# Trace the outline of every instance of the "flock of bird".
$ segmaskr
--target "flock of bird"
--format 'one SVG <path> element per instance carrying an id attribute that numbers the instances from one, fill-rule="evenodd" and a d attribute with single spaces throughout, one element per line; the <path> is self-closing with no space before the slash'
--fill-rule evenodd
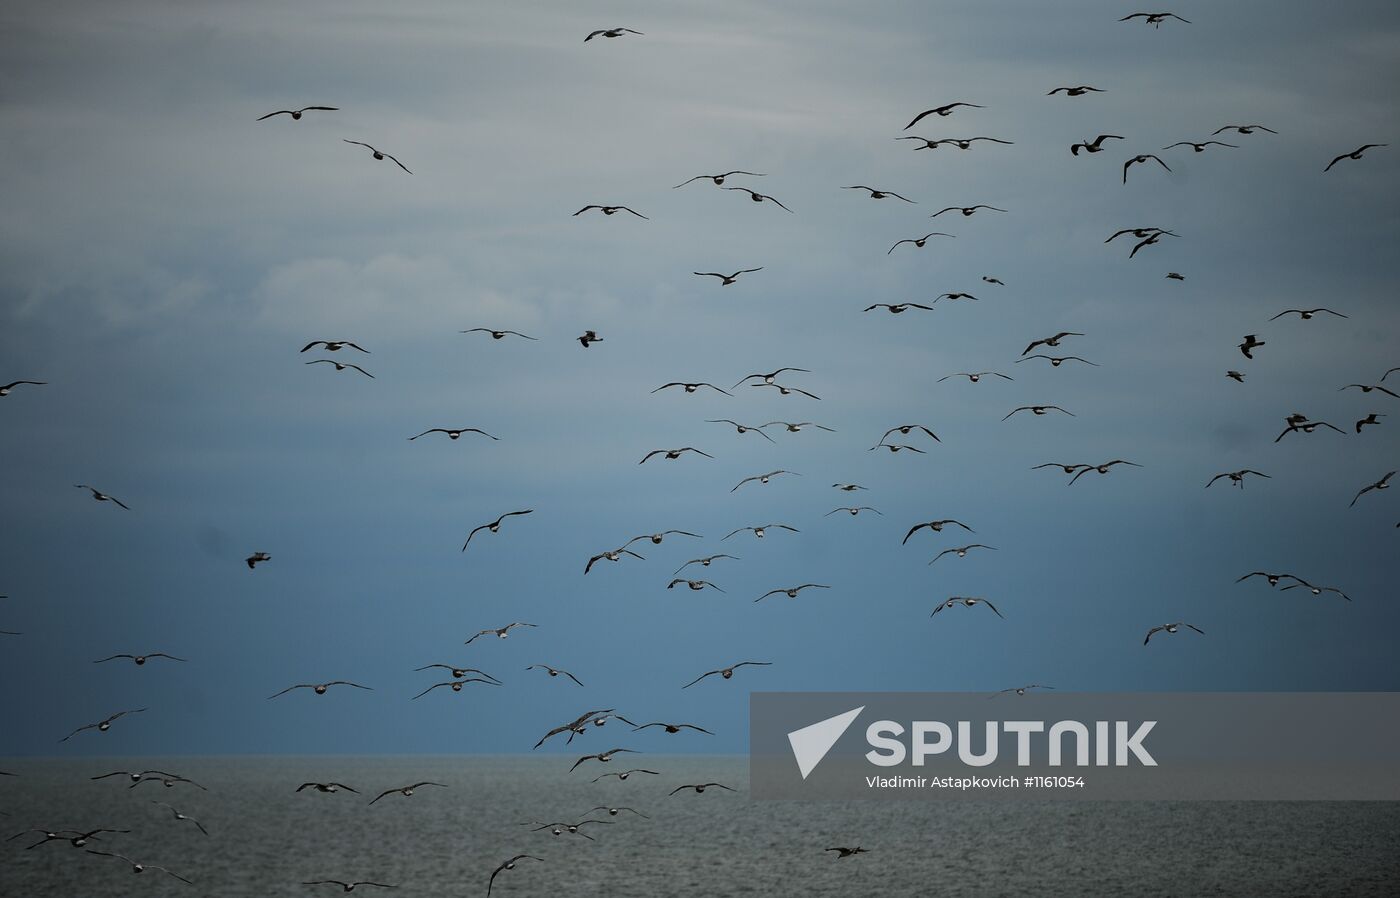
<path id="1" fill-rule="evenodd" d="M 10 836 L 11 841 L 31 836 L 27 850 L 60 842 L 107 862 L 118 859 L 135 873 L 158 872 L 189 884 L 192 879 L 161 866 L 139 862 L 119 852 L 95 849 L 90 843 L 129 832 L 121 829 L 55 830 L 32 828 Z M 729 398 L 745 386 L 804 401 L 821 401 L 818 395 L 792 383 L 812 371 L 788 366 L 747 375 L 728 387 L 709 382 L 667 381 L 650 392 L 677 390 L 690 395 L 702 390 Z M 568 743 L 614 720 L 634 733 L 656 728 L 669 735 L 714 735 L 699 723 L 660 721 L 637 723 L 612 708 L 598 708 L 548 729 L 533 747 L 537 749 L 558 736 Z M 581 564 L 583 575 L 590 575 L 601 562 L 646 561 L 632 546 L 659 546 L 667 536 L 703 541 L 704 536 L 687 530 L 671 529 L 632 537 L 618 547 L 597 552 Z M 504 684 L 493 675 L 473 667 L 434 663 L 417 668 L 417 672 L 444 671 L 449 680 L 429 684 L 409 700 L 423 699 L 443 689 L 459 694 L 466 686 L 501 688 Z M 926 454 L 943 440 L 925 423 L 907 423 L 888 428 L 869 449 Z M 507 511 L 467 531 L 460 552 L 490 550 L 476 540 L 494 537 L 508 538 L 511 529 L 529 526 L 530 508 Z M 754 203 L 770 203 L 791 214 L 798 214 L 774 197 L 745 186 L 726 186 L 730 179 L 764 178 L 766 174 L 741 169 L 695 176 L 675 185 L 674 190 L 699 182 L 748 197 Z M 1014 364 L 1045 360 L 1054 369 L 1066 362 L 1098 367 L 1098 363 L 1082 356 L 1036 353 L 1037 349 L 1059 350 L 1063 341 L 1086 337 L 1085 332 L 1063 331 L 1031 340 Z M 771 420 L 761 424 L 747 424 L 728 417 L 705 421 L 729 426 L 739 435 L 755 434 L 772 443 L 771 428 L 794 435 L 808 428 L 830 432 L 834 428 L 810 421 Z M 1242 145 L 1214 139 L 1222 133 L 1244 138 L 1259 132 L 1274 135 L 1280 133 L 1260 124 L 1221 126 L 1205 141 L 1179 141 L 1157 151 L 1165 153 L 1183 147 L 1196 154 L 1213 147 L 1236 150 Z M 1140 463 L 1118 458 L 1102 462 L 1044 462 L 1033 467 L 1062 472 L 1071 486 L 1087 474 L 1106 475 L 1117 468 L 1141 468 Z M 666 588 L 726 591 L 709 580 L 680 576 L 694 564 L 706 570 L 719 561 L 741 563 L 737 555 L 718 553 L 693 558 L 677 568 Z M 1239 583 L 1262 577 L 1269 587 L 1306 590 L 1313 595 L 1331 594 L 1352 601 L 1339 587 L 1317 585 L 1294 574 L 1254 571 L 1239 577 Z M 676 687 L 679 692 L 714 678 L 721 682 L 756 675 L 774 661 L 741 660 L 703 672 Z M 206 789 L 186 777 L 158 770 L 104 772 L 91 779 L 124 778 L 133 790 L 147 783 Z M 950 138 L 901 135 L 894 139 L 918 142 L 917 151 L 949 147 L 968 151 L 978 144 L 1009 145 L 1011 141 L 988 136 Z M 902 130 L 908 130 L 931 117 L 941 121 L 970 119 L 986 105 L 958 100 L 917 113 Z M 1117 229 L 1104 243 L 1130 235 L 1134 240 L 1129 259 L 1179 234 L 1159 226 Z M 583 828 L 612 825 L 617 821 L 586 816 L 574 822 L 526 822 L 531 831 L 595 839 Z M 938 301 L 980 301 L 967 292 L 945 292 L 929 302 L 876 302 L 865 307 L 864 312 L 883 310 L 896 316 L 910 310 L 929 312 Z M 371 691 L 371 687 L 338 678 L 324 682 L 291 684 L 266 698 L 270 701 L 307 690 L 317 697 L 334 690 Z M 986 618 L 1005 619 L 1002 609 L 984 596 L 950 596 L 935 605 L 929 615 L 985 605 Z M 56 741 L 65 742 L 90 732 L 103 733 L 149 710 L 143 707 L 117 711 L 100 720 L 82 725 Z M 1288 416 L 1276 442 L 1294 434 L 1311 434 L 1320 429 L 1344 433 L 1345 428 L 1297 412 Z M 320 351 L 366 359 L 372 351 L 349 339 L 312 339 L 299 352 Z M 690 445 L 650 449 L 636 463 L 715 458 L 706 450 Z M 935 537 L 954 527 L 973 535 L 977 531 L 959 519 L 941 518 L 908 525 L 902 545 L 926 530 Z M 182 664 L 186 659 L 160 650 L 137 654 L 121 652 L 94 661 L 97 665 L 125 659 L 140 667 L 159 660 L 160 664 Z M 1130 171 L 1173 170 L 1156 152 L 1133 153 L 1122 163 L 1121 181 L 1126 185 Z M 474 426 L 433 426 L 405 439 L 415 441 L 439 433 L 454 442 L 468 433 L 494 442 L 502 438 Z M 743 534 L 762 540 L 771 532 L 801 533 L 798 528 L 783 522 L 737 527 L 719 539 L 721 543 Z M 1028 419 L 1054 414 L 1075 418 L 1077 413 L 1050 403 L 1015 406 L 1000 419 L 1006 422 L 1024 411 Z M 1007 209 L 980 203 L 967 206 L 945 206 L 928 217 L 968 218 L 982 213 L 1009 214 Z M 832 589 L 828 584 L 805 582 L 798 585 L 774 587 L 751 599 L 754 604 L 776 596 L 797 599 L 807 591 Z M 486 895 L 491 893 L 500 874 L 515 870 L 522 861 L 543 862 L 543 856 L 519 852 L 484 875 Z M 399 885 L 371 880 L 307 879 L 306 886 L 335 886 L 348 893 L 358 888 L 394 889 Z M 515 620 L 502 626 L 483 628 L 465 640 L 464 646 L 490 636 L 500 640 L 538 625 Z M 894 200 L 897 204 L 916 205 L 918 201 L 886 188 L 853 183 L 839 189 L 863 192 L 870 200 Z M 578 757 L 568 771 L 608 764 L 618 755 L 638 753 L 634 748 L 619 747 Z M 1069 145 L 1074 157 L 1109 151 L 1104 141 L 1126 141 L 1122 135 L 1103 134 Z M 1373 383 L 1351 383 L 1339 389 L 1400 399 L 1384 382 L 1400 368 L 1390 368 Z M 445 783 L 421 781 L 380 791 L 367 805 L 396 797 L 408 799 L 424 787 L 445 788 Z M 780 477 L 803 477 L 801 473 L 781 468 L 742 478 L 730 491 L 765 485 Z M 536 342 L 535 336 L 486 324 L 460 331 L 464 334 L 486 334 L 494 342 L 509 338 Z M 1215 474 L 1205 485 L 1207 489 L 1222 479 L 1242 490 L 1247 476 L 1271 480 L 1270 474 L 1249 468 Z M 334 114 L 340 107 L 313 105 L 266 113 L 257 122 L 285 116 L 295 123 L 308 113 Z M 360 794 L 356 788 L 334 781 L 288 784 L 290 791 Z M 536 660 L 523 669 L 586 688 L 575 673 Z M 1149 626 L 1142 644 L 1148 645 L 1155 634 L 1206 633 L 1195 624 L 1180 621 Z M 595 211 L 608 218 L 622 212 L 645 221 L 648 216 L 626 205 L 588 204 L 571 214 L 576 217 Z M 696 277 L 717 279 L 722 287 L 734 286 L 741 277 L 765 271 L 762 265 L 730 272 L 694 271 Z M 1174 13 L 1138 13 L 1122 17 L 1122 22 L 1140 21 L 1158 28 L 1167 23 L 1192 24 Z M 724 782 L 680 783 L 666 793 L 669 797 L 685 792 L 698 796 L 709 790 L 737 792 Z M 937 550 L 929 566 L 949 555 L 960 560 L 976 549 L 996 553 L 998 547 L 979 542 Z M 79 483 L 74 488 L 87 491 L 92 499 L 135 515 L 134 506 L 91 485 Z M 1306 323 L 1320 314 L 1344 319 L 1349 316 L 1329 308 L 1282 310 L 1269 321 L 1294 315 Z M 886 251 L 888 256 L 904 245 L 922 250 L 933 237 L 955 239 L 956 235 L 936 231 L 898 241 Z M 368 150 L 373 160 L 389 160 L 406 174 L 414 174 L 399 158 L 362 141 L 344 139 L 344 143 Z M 984 378 L 1015 379 L 1001 371 L 953 372 L 938 378 L 939 383 L 959 377 L 975 385 Z M 1054 87 L 1047 95 L 1076 98 L 1104 92 L 1102 88 L 1083 84 Z M 623 26 L 592 31 L 584 40 L 644 37 L 644 33 Z M 621 812 L 646 821 L 654 816 L 631 807 L 603 804 L 588 810 L 614 818 Z M 208 836 L 206 825 L 163 802 L 156 802 L 175 824 L 189 824 Z M 1390 487 L 1393 470 L 1357 491 L 1350 505 Z M 1369 143 L 1328 161 L 1324 173 L 1344 161 L 1362 160 L 1365 151 L 1388 146 L 1384 143 Z M 370 378 L 375 376 L 359 365 L 333 358 L 315 358 L 305 365 L 331 364 L 337 372 L 351 370 Z M 1237 347 L 1247 363 L 1269 343 L 1250 333 Z M 597 776 L 594 781 L 663 775 L 652 769 L 636 768 Z M 22 379 L 0 386 L 0 397 L 8 397 L 18 389 L 45 388 L 46 382 Z M 884 514 L 871 504 L 834 507 L 827 515 Z M 844 859 L 868 852 L 864 847 L 833 846 L 822 849 Z M 273 554 L 259 549 L 245 559 L 248 569 L 273 561 Z M 1358 435 L 1364 426 L 1380 424 L 1386 413 L 1372 412 L 1352 425 Z M 588 330 L 577 339 L 584 349 L 604 340 L 595 330 Z M 1056 688 L 1041 683 L 999 690 L 1024 696 L 1028 690 Z M 830 488 L 847 493 L 867 489 L 856 483 L 832 483 Z M 981 280 L 994 289 L 1007 288 L 999 278 L 986 274 Z M 976 620 L 957 621 L 955 614 L 938 625 L 975 626 Z M 1243 384 L 1246 374 L 1232 368 L 1225 375 Z M 1169 272 L 1166 278 L 1185 280 L 1180 272 Z M 6 636 L 22 635 L 0 630 Z"/>

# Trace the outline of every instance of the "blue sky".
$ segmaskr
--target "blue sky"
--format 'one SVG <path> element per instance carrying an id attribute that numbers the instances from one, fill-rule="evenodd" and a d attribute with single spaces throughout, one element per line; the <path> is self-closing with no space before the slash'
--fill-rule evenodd
<path id="1" fill-rule="evenodd" d="M 264 752 L 514 752 L 590 707 L 707 726 L 716 737 L 628 736 L 647 750 L 742 751 L 749 690 L 994 690 L 1035 681 L 1073 690 L 1394 690 L 1395 493 L 1353 494 L 1396 466 L 1400 399 L 1337 389 L 1399 366 L 1395 289 L 1400 11 L 1381 3 L 1327 10 L 1256 3 L 1179 5 L 1191 23 L 1146 27 L 1099 3 L 892 3 L 856 11 L 848 3 L 563 5 L 141 3 L 12 9 L 0 17 L 0 378 L 48 381 L 0 399 L 0 628 L 24 633 L 0 640 L 0 754 L 158 754 Z M 787 381 L 823 397 L 650 393 L 668 380 L 733 382 L 783 365 L 812 369 Z M 435 662 L 483 667 L 507 685 L 407 700 L 437 680 L 412 668 Z M 1353 603 L 1232 582 L 1252 569 L 1288 571 L 1348 591 Z M 354 339 L 375 379 L 306 364 L 313 339 Z M 1084 332 L 1060 347 L 1100 366 L 1015 364 L 1027 342 L 1063 330 Z M 724 550 L 742 558 L 703 570 L 725 594 L 664 589 L 682 561 Z M 921 455 L 867 451 L 891 425 L 926 423 L 943 439 Z M 740 183 L 778 197 L 794 214 L 685 178 L 732 168 L 766 173 Z M 634 548 L 645 556 L 581 573 L 590 555 L 670 527 L 704 535 Z M 1162 146 L 1254 121 L 1274 128 L 1198 154 Z M 836 430 L 742 436 L 710 419 L 814 421 Z M 901 135 L 999 137 L 1015 144 L 915 152 Z M 1161 226 L 1181 234 L 1130 259 L 1114 229 Z M 892 316 L 860 309 L 957 291 L 980 298 Z M 347 678 L 375 692 L 265 697 L 291 684 Z M 96 657 L 151 650 L 183 656 L 187 665 L 92 665 Z M 1076 482 L 1032 464 L 1137 461 Z M 1272 440 L 1295 410 L 1346 429 Z M 899 544 L 911 524 L 946 516 L 968 522 L 976 535 L 920 533 Z M 927 616 L 948 595 L 988 596 L 1007 619 L 968 608 Z M 488 429 L 499 440 L 406 439 L 435 426 Z M 695 675 L 742 659 L 774 662 L 681 691 Z M 914 113 L 955 100 L 985 105 L 901 130 Z M 458 551 L 471 528 L 522 507 L 534 511 Z M 151 711 L 57 745 L 73 728 L 137 706 Z M 1097 156 L 1070 157 L 1068 146 L 1103 132 L 1127 137 Z M 1147 628 L 1179 619 L 1205 629 L 1142 647 Z M 650 449 L 690 445 L 716 457 L 636 463 Z M 463 647 L 471 633 L 518 619 L 539 627 Z M 627 204 L 651 219 L 570 214 L 588 203 Z M 1236 490 L 1209 477 L 1246 466 L 1272 475 Z M 266 111 L 312 103 L 342 111 L 256 122 Z M 1076 415 L 1000 419 L 1014 407 L 1048 402 Z M 937 551 L 966 541 L 999 549 L 926 565 Z M 761 592 L 806 581 L 833 587 L 752 604 Z M 764 266 L 729 288 L 690 273 Z M 474 326 L 520 329 L 537 343 L 458 334 Z M 933 210 L 977 202 L 1010 211 L 927 219 Z M 1120 183 L 1124 159 L 1156 151 L 1173 171 L 1137 167 Z M 1350 316 L 1268 320 L 1280 310 L 1318 305 Z M 721 540 L 733 528 L 772 522 L 801 530 Z M 1363 143 L 1393 143 L 1328 172 L 1326 161 Z M 920 250 L 890 244 L 934 229 L 958 235 Z M 411 176 L 341 140 L 370 142 L 403 160 Z M 867 200 L 850 183 L 898 191 L 918 204 Z M 574 671 L 586 689 L 523 668 L 538 662 Z M 1015 381 L 937 381 L 967 370 L 1001 370 Z M 729 491 L 741 478 L 778 468 L 802 474 Z M 587 32 L 616 24 L 646 33 L 582 43 Z M 95 503 L 71 484 L 91 483 L 132 507 Z M 1234 348 L 1246 332 L 1268 341 L 1251 363 Z M 1046 91 L 1079 83 L 1106 91 L 1072 100 Z M 883 516 L 823 515 L 846 504 L 874 505 Z M 1393 415 L 1357 436 L 1351 425 L 1370 411 Z M 585 351 L 573 339 L 589 328 L 605 340 Z M 251 573 L 242 560 L 255 550 L 274 557 Z"/>

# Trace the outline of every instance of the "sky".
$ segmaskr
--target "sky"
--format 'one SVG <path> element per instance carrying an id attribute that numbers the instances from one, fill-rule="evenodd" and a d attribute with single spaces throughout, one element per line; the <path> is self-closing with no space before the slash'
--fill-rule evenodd
<path id="1" fill-rule="evenodd" d="M 0 381 L 41 380 L 0 400 L 0 595 L 0 656 L 0 756 L 282 753 L 513 753 L 589 708 L 614 708 L 634 721 L 691 721 L 716 735 L 626 737 L 648 751 L 743 752 L 750 690 L 989 691 L 1039 682 L 1066 691 L 1340 691 L 1400 689 L 1394 655 L 1397 492 L 1355 493 L 1397 466 L 1400 398 L 1341 389 L 1400 365 L 1394 262 L 1400 212 L 1400 10 L 1392 4 L 1178 4 L 1189 24 L 1116 21 L 1136 8 L 1103 3 L 801 3 L 135 3 L 17 6 L 0 14 Z M 426 663 L 481 667 L 505 683 L 410 698 L 437 681 Z M 1351 602 L 1234 579 L 1261 569 L 1344 589 Z M 1097 364 L 1017 362 L 1026 343 L 1062 331 L 1079 331 L 1057 350 Z M 695 570 L 725 592 L 665 588 L 685 560 L 721 552 L 740 557 Z M 353 340 L 370 351 L 336 353 L 374 376 L 311 364 L 310 340 Z M 643 557 L 583 570 L 590 556 L 664 528 L 701 534 L 632 545 Z M 734 169 L 764 174 L 728 181 L 776 196 L 792 213 L 688 177 Z M 783 365 L 810 369 L 779 378 L 821 399 L 732 384 Z M 833 429 L 741 435 L 716 420 L 813 422 Z M 885 429 L 913 421 L 939 435 L 899 437 L 925 453 L 872 451 Z M 915 152 L 907 137 L 991 136 L 1013 143 Z M 1279 132 L 1221 136 L 1237 148 L 1160 148 L 1251 122 Z M 1114 230 L 1151 225 L 1179 233 L 1137 253 Z M 373 687 L 267 699 L 285 686 L 338 679 Z M 949 291 L 978 297 L 891 316 L 869 304 L 929 301 Z M 1078 480 L 1033 464 L 1135 461 Z M 1292 411 L 1341 427 L 1274 440 Z M 984 106 L 903 128 L 917 112 L 957 100 Z M 942 517 L 965 521 L 976 533 L 921 531 L 900 544 L 910 526 Z M 431 427 L 487 429 L 491 439 L 408 438 Z M 929 617 L 941 600 L 985 596 L 1005 615 L 961 607 Z M 159 651 L 187 662 L 92 663 L 111 654 Z M 1148 628 L 1176 620 L 1205 630 L 1141 644 Z M 648 451 L 685 445 L 713 455 L 637 464 Z M 683 689 L 697 675 L 741 660 L 772 662 Z M 711 381 L 734 395 L 652 390 L 669 381 Z M 75 728 L 135 707 L 150 710 L 59 744 Z M 648 218 L 572 214 L 586 204 L 626 204 Z M 1124 136 L 1094 156 L 1066 152 L 1101 132 Z M 1392 143 L 1324 173 L 1327 161 L 1364 143 Z M 1264 472 L 1240 489 L 1209 478 L 1241 467 Z M 264 113 L 311 104 L 340 107 L 296 121 Z M 1348 316 L 1269 319 L 1283 309 L 1320 306 Z M 763 267 L 729 287 L 693 273 Z M 462 645 L 475 632 L 515 621 L 538 626 Z M 1008 210 L 928 219 L 938 209 L 979 203 Z M 811 582 L 831 588 L 753 602 L 764 591 Z M 535 342 L 459 333 L 473 326 L 523 331 Z M 412 175 L 342 140 L 366 141 L 400 158 Z M 771 522 L 797 527 L 757 540 L 732 529 Z M 929 563 L 936 553 L 971 541 L 997 548 Z M 529 509 L 492 534 L 465 535 L 507 511 Z M 1070 415 L 1003 415 L 1029 404 L 1060 404 Z M 534 663 L 571 670 L 585 687 L 524 669 Z M 956 234 L 919 249 L 891 244 L 935 230 Z M 589 31 L 621 25 L 645 34 L 584 42 Z M 916 205 L 840 188 L 862 184 L 903 194 Z M 1157 153 L 1172 170 L 1149 163 L 1121 172 L 1134 153 Z M 1104 91 L 1070 99 L 1047 91 L 1082 83 Z M 1235 348 L 1251 332 L 1266 342 L 1249 361 Z M 1391 416 L 1357 435 L 1353 423 L 1371 411 Z M 801 475 L 730 487 L 775 468 Z M 131 506 L 93 502 L 85 482 Z M 1001 371 L 975 385 L 945 374 Z M 826 514 L 853 503 L 881 513 Z"/>

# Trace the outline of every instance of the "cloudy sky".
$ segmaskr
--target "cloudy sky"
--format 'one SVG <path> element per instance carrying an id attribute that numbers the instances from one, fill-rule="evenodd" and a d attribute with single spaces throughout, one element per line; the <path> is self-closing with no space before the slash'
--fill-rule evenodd
<path id="1" fill-rule="evenodd" d="M 593 707 L 710 727 L 683 750 L 743 751 L 749 690 L 994 690 L 1035 681 L 1066 690 L 1395 690 L 1397 493 L 1353 494 L 1399 464 L 1400 399 L 1352 390 L 1400 363 L 1395 264 L 1400 204 L 1400 7 L 1179 3 L 1190 24 L 1117 22 L 1134 7 L 1099 3 L 835 3 L 134 3 L 19 6 L 0 17 L 0 380 L 46 380 L 0 401 L 0 630 L 0 739 L 0 753 L 521 752 L 547 729 Z M 729 395 L 650 391 L 666 381 L 734 382 L 783 365 L 811 369 L 788 380 L 821 400 L 740 386 Z M 484 668 L 507 685 L 408 699 L 439 679 L 412 669 L 435 661 Z M 1250 570 L 1286 571 L 1345 590 L 1354 601 L 1232 582 Z M 356 340 L 372 379 L 307 362 L 315 339 Z M 581 573 L 590 555 L 670 527 L 704 535 L 632 547 L 645 556 Z M 1027 342 L 1062 330 L 1083 332 L 1060 347 L 1099 366 L 1016 361 Z M 725 593 L 664 588 L 683 561 L 719 551 L 741 557 L 700 571 Z M 732 168 L 766 175 L 731 181 L 777 196 L 793 213 L 685 178 Z M 927 453 L 868 451 L 891 425 L 927 423 L 943 441 L 907 437 Z M 1272 127 L 1199 154 L 1163 146 L 1244 122 Z M 835 429 L 739 435 L 714 419 L 810 421 Z M 338 679 L 374 686 L 372 693 L 265 697 L 289 685 Z M 961 291 L 980 298 L 896 316 L 861 309 Z M 1014 144 L 915 152 L 906 136 L 1003 138 Z M 1132 258 L 1113 230 L 1144 225 L 1178 232 Z M 91 663 L 113 653 L 154 651 L 190 659 L 168 666 Z M 1077 481 L 1032 464 L 1136 461 Z M 1295 410 L 1345 429 L 1274 439 Z M 139 706 L 150 712 L 58 746 L 73 728 Z M 909 526 L 938 517 L 965 520 L 976 534 L 920 532 L 900 545 Z M 437 427 L 481 426 L 498 441 L 407 437 Z M 987 596 L 1006 619 L 977 608 L 928 613 L 949 595 Z M 984 105 L 901 130 L 916 112 L 956 100 Z M 742 659 L 773 662 L 686 689 L 695 675 Z M 1206 630 L 1141 645 L 1147 628 L 1179 619 Z M 1099 155 L 1071 157 L 1068 145 L 1105 132 L 1125 136 Z M 539 627 L 463 647 L 472 632 L 519 620 Z M 638 464 L 647 451 L 681 445 L 714 455 Z M 521 516 L 459 551 L 468 531 L 508 510 Z M 650 218 L 571 214 L 589 203 L 626 204 Z M 1001 419 L 1015 406 L 1052 403 L 1075 415 Z M 1209 477 L 1242 467 L 1269 474 L 1239 490 Z M 690 273 L 763 267 L 728 288 Z M 1349 316 L 1269 320 L 1281 310 L 1319 305 Z M 967 541 L 998 549 L 926 564 L 938 551 Z M 341 140 L 367 141 L 401 158 L 412 176 Z M 523 330 L 535 343 L 458 333 L 475 326 Z M 1364 143 L 1393 143 L 1325 173 L 1327 161 Z M 741 478 L 780 467 L 803 475 L 730 490 Z M 807 581 L 832 587 L 753 603 L 762 592 Z M 341 111 L 257 121 L 267 111 L 313 104 Z M 573 670 L 586 689 L 523 668 L 536 662 Z M 938 229 L 957 234 L 920 250 L 891 243 Z M 854 183 L 898 191 L 917 206 L 840 189 Z M 646 33 L 582 43 L 588 31 L 618 24 Z M 773 522 L 798 527 L 757 540 L 731 529 Z M 1122 162 L 1155 151 L 1172 169 L 1136 165 L 1123 185 Z M 931 212 L 978 202 L 1009 210 L 966 217 Z M 986 369 L 1013 376 L 973 384 L 943 375 Z M 1267 342 L 1250 362 L 1234 348 L 1248 332 Z M 129 504 L 96 503 L 73 483 L 90 483 Z M 1071 99 L 1046 91 L 1081 83 L 1105 92 Z M 825 515 L 844 504 L 872 505 L 883 515 Z M 1353 422 L 1371 412 L 1392 415 L 1358 436 Z M 274 557 L 251 573 L 242 560 L 255 550 Z M 589 328 L 605 340 L 584 351 L 574 339 Z"/>

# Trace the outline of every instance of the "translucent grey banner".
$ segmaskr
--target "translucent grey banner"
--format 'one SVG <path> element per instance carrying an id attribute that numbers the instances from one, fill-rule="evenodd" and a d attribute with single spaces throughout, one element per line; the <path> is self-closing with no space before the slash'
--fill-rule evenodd
<path id="1" fill-rule="evenodd" d="M 763 800 L 1400 800 L 1400 693 L 1053 693 L 1030 690 L 1023 693 L 755 693 L 751 694 L 750 765 L 752 797 Z"/>

